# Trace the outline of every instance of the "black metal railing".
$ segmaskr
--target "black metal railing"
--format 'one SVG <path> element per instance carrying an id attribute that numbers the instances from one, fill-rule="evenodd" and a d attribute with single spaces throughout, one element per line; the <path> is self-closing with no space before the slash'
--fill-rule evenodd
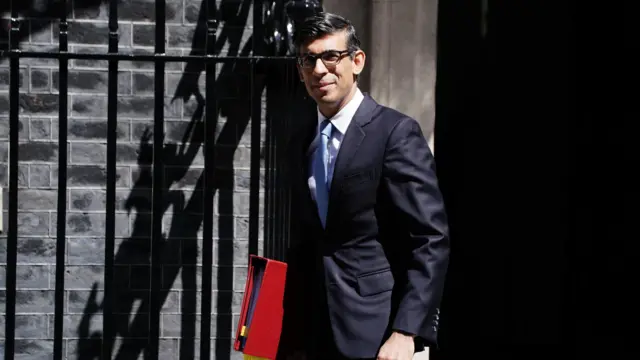
<path id="1" fill-rule="evenodd" d="M 201 208 L 203 233 L 202 260 L 201 339 L 211 339 L 213 278 L 214 196 L 221 181 L 216 170 L 218 158 L 216 151 L 219 88 L 217 84 L 216 64 L 241 64 L 248 67 L 250 80 L 250 138 L 251 145 L 249 235 L 249 254 L 257 254 L 260 234 L 260 185 L 261 162 L 264 157 L 265 177 L 264 222 L 264 256 L 282 260 L 288 243 L 289 191 L 283 184 L 284 154 L 283 145 L 288 137 L 291 121 L 300 121 L 302 109 L 312 109 L 305 105 L 301 95 L 304 90 L 297 79 L 294 62 L 288 53 L 269 54 L 264 40 L 270 37 L 263 25 L 265 0 L 253 0 L 253 31 L 251 55 L 223 56 L 216 54 L 218 14 L 214 1 L 203 0 L 204 23 L 205 51 L 180 56 L 166 55 L 165 0 L 157 0 L 155 4 L 155 54 L 119 53 L 118 0 L 109 0 L 108 39 L 108 52 L 103 54 L 70 52 L 68 34 L 68 0 L 60 0 L 57 5 L 59 22 L 59 51 L 20 51 L 21 15 L 12 0 L 8 50 L 0 50 L 0 59 L 8 58 L 10 71 L 9 98 L 9 174 L 4 359 L 11 360 L 15 357 L 18 223 L 19 123 L 20 102 L 19 73 L 21 59 L 32 58 L 56 59 L 59 65 L 59 136 L 57 222 L 53 359 L 63 360 L 65 268 L 67 213 L 67 149 L 69 62 L 74 59 L 106 60 L 108 64 L 107 109 L 106 208 L 104 294 L 102 306 L 103 320 L 101 348 L 98 352 L 100 358 L 111 359 L 114 355 L 114 340 L 117 330 L 112 319 L 118 299 L 115 270 L 117 154 L 118 118 L 118 68 L 121 61 L 153 62 L 155 73 L 153 131 L 152 192 L 152 239 L 163 238 L 162 220 L 167 186 L 164 160 L 164 79 L 165 65 L 170 62 L 183 62 L 205 71 L 205 95 L 203 128 L 192 124 L 192 135 L 201 130 L 205 169 L 197 184 L 203 195 Z M 157 241 L 151 241 L 150 282 L 149 296 L 141 305 L 137 313 L 159 314 L 168 294 L 167 288 L 179 274 L 163 272 L 164 255 L 173 251 L 172 245 L 156 246 Z M 160 317 L 134 316 L 132 328 L 148 320 L 148 342 L 134 351 L 145 352 L 145 358 L 159 358 Z M 209 359 L 211 355 L 211 341 L 200 341 L 200 359 Z M 266 90 L 265 139 L 262 145 L 262 95 Z M 231 349 L 217 343 L 214 358 Z M 195 350 L 181 350 L 181 358 L 193 358 Z M 218 299 L 217 306 L 231 306 L 230 299 Z M 219 321 L 218 328 L 230 325 Z M 285 11 L 283 3 L 277 7 L 269 6 Z M 269 47 L 281 49 L 287 46 Z M 264 145 L 264 155 L 260 150 Z"/>

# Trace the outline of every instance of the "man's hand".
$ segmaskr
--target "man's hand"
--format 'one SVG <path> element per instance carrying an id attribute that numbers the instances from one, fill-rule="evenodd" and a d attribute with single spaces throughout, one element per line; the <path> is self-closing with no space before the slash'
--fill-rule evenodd
<path id="1" fill-rule="evenodd" d="M 402 334 L 394 331 L 381 348 L 377 357 L 377 360 L 412 360 L 414 353 L 414 341 L 412 336 Z"/>

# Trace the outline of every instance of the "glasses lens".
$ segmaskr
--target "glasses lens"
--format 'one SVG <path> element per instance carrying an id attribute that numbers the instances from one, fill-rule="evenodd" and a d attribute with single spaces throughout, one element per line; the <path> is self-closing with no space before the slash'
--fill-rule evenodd
<path id="1" fill-rule="evenodd" d="M 333 64 L 337 63 L 340 58 L 340 52 L 331 51 L 323 54 L 322 55 L 322 59 L 325 64 Z"/>
<path id="2" fill-rule="evenodd" d="M 315 68 L 317 60 L 319 57 L 326 66 L 335 66 L 340 60 L 344 52 L 336 51 L 326 51 L 326 52 L 316 55 L 309 54 L 303 55 L 298 58 L 298 62 L 302 67 L 307 68 Z"/>
<path id="3" fill-rule="evenodd" d="M 313 56 L 309 55 L 305 55 L 298 58 L 300 66 L 307 68 L 313 67 L 315 64 L 315 59 Z"/>

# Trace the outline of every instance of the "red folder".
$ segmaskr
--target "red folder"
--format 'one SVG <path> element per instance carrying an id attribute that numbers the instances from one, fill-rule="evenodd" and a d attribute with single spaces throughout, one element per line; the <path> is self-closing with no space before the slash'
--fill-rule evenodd
<path id="1" fill-rule="evenodd" d="M 286 263 L 250 254 L 247 278 L 240 316 L 234 344 L 234 349 L 241 352 L 245 355 L 267 359 L 275 359 L 278 347 L 281 332 L 283 311 L 283 300 L 287 267 Z"/>

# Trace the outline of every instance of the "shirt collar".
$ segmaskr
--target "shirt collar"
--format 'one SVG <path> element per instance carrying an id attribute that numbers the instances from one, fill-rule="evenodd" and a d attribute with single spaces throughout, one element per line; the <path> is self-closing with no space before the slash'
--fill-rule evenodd
<path id="1" fill-rule="evenodd" d="M 340 132 L 343 136 L 345 134 L 350 123 L 356 112 L 363 100 L 364 96 L 358 87 L 353 97 L 336 115 L 331 118 L 331 122 L 336 130 Z M 327 118 L 318 110 L 318 125 Z"/>

